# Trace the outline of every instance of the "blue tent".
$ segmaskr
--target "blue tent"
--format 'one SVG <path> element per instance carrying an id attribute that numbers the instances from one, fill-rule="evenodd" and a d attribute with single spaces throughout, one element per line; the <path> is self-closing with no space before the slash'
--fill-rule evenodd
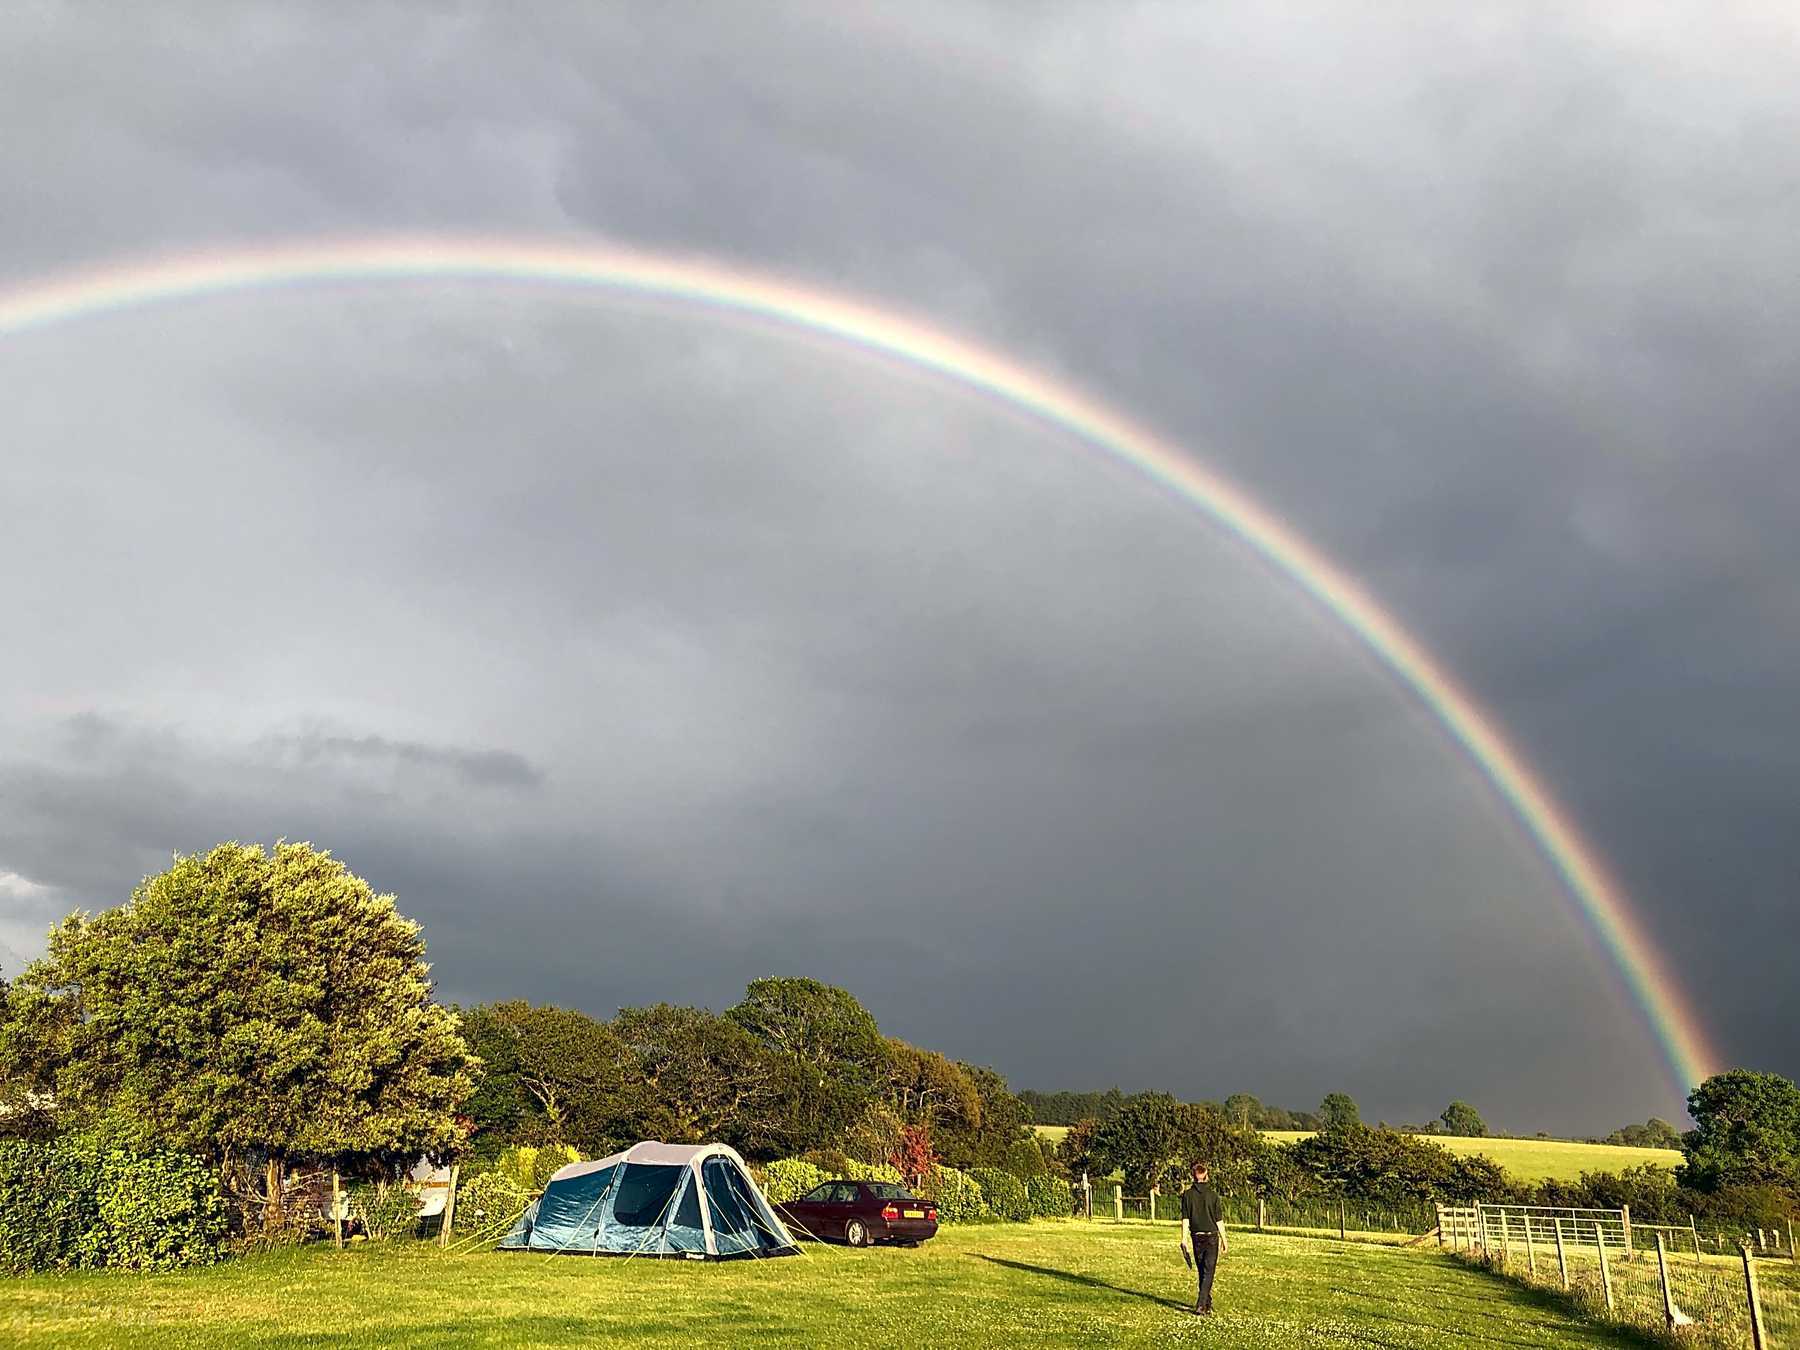
<path id="1" fill-rule="evenodd" d="M 648 1140 L 603 1160 L 570 1164 L 559 1170 L 500 1245 L 502 1249 L 590 1255 L 644 1255 L 706 1260 L 797 1255 L 797 1245 L 751 1177 L 740 1155 L 726 1145 L 672 1145 Z"/>

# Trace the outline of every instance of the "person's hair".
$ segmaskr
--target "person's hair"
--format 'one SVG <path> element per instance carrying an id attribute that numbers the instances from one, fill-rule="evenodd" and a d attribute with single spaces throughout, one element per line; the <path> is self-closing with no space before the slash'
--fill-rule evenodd
<path id="1" fill-rule="evenodd" d="M 1210 1171 L 1207 1160 L 1203 1159 L 1195 1159 L 1190 1166 L 1190 1172 Z"/>

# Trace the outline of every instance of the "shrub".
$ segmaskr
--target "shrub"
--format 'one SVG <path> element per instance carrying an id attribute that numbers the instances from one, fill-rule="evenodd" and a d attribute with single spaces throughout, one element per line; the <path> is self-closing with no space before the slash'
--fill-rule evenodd
<path id="1" fill-rule="evenodd" d="M 813 1164 L 800 1159 L 780 1159 L 767 1164 L 763 1174 L 762 1184 L 766 1197 L 774 1204 L 798 1199 L 816 1186 L 829 1178 L 823 1170 Z"/>
<path id="2" fill-rule="evenodd" d="M 1031 1202 L 1024 1182 L 1010 1173 L 998 1168 L 979 1167 L 970 1170 L 970 1174 L 980 1186 L 987 1205 L 994 1215 L 1005 1220 L 1023 1222 L 1032 1217 Z"/>
<path id="3" fill-rule="evenodd" d="M 568 1164 L 581 1161 L 580 1153 L 570 1145 L 563 1144 L 542 1146 L 518 1145 L 502 1151 L 495 1164 L 495 1171 L 509 1178 L 516 1187 L 532 1194 L 541 1192 L 555 1173 Z"/>
<path id="4" fill-rule="evenodd" d="M 221 1254 L 227 1230 L 226 1215 L 216 1173 L 192 1156 L 167 1153 L 140 1155 L 113 1152 L 103 1162 L 97 1200 L 107 1264 L 128 1269 L 165 1270 L 215 1262 Z"/>
<path id="5" fill-rule="evenodd" d="M 844 1172 L 840 1174 L 850 1179 L 862 1181 L 881 1181 L 904 1185 L 905 1180 L 896 1168 L 883 1164 L 867 1164 L 858 1162 L 852 1159 Z"/>
<path id="6" fill-rule="evenodd" d="M 0 1142 L 0 1269 L 16 1274 L 30 1271 L 115 1266 L 134 1269 L 165 1269 L 214 1261 L 222 1254 L 227 1223 L 215 1173 L 190 1156 L 172 1153 L 139 1154 L 100 1150 L 81 1141 L 47 1143 Z"/>
<path id="7" fill-rule="evenodd" d="M 512 1176 L 496 1169 L 476 1174 L 462 1181 L 458 1189 L 456 1204 L 456 1220 L 459 1225 L 475 1229 L 505 1225 L 516 1219 L 531 1202 L 531 1193 L 518 1185 Z"/>
<path id="8" fill-rule="evenodd" d="M 987 1215 L 987 1208 L 981 1186 L 967 1173 L 942 1165 L 936 1165 L 923 1176 L 917 1193 L 937 1206 L 939 1223 L 964 1223 L 977 1221 Z"/>
<path id="9" fill-rule="evenodd" d="M 1008 1146 L 1004 1161 L 1005 1170 L 1022 1179 L 1027 1180 L 1044 1175 L 1048 1170 L 1039 1141 L 1035 1135 L 1028 1135 L 1018 1139 Z"/>
<path id="10" fill-rule="evenodd" d="M 1073 1194 L 1068 1182 L 1058 1177 L 1046 1175 L 1029 1178 L 1026 1183 L 1029 1207 L 1034 1216 L 1053 1218 L 1069 1218 L 1073 1212 Z"/>
<path id="11" fill-rule="evenodd" d="M 356 1183 L 349 1188 L 347 1198 L 351 1216 L 360 1223 L 369 1238 L 376 1241 L 411 1236 L 416 1229 L 419 1205 L 418 1194 L 400 1181 L 378 1181 L 373 1183 Z"/>

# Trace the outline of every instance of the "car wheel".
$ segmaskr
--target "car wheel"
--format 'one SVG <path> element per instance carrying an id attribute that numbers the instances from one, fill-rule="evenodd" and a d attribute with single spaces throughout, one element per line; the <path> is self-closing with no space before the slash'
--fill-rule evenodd
<path id="1" fill-rule="evenodd" d="M 845 1238 L 848 1245 L 852 1247 L 863 1247 L 869 1245 L 870 1241 L 869 1231 L 861 1221 L 852 1219 L 847 1223 L 845 1231 Z"/>

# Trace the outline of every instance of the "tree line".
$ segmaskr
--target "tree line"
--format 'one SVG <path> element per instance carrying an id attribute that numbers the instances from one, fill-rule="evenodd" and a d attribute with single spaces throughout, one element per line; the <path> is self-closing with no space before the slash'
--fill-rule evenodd
<path id="1" fill-rule="evenodd" d="M 598 1019 L 578 1010 L 510 1001 L 459 1009 L 437 1002 L 419 927 L 327 852 L 284 842 L 271 851 L 232 843 L 185 858 L 139 885 L 125 904 L 95 915 L 73 914 L 54 929 L 45 955 L 0 989 L 0 1132 L 27 1139 L 81 1139 L 102 1150 L 194 1156 L 243 1181 L 242 1222 L 281 1228 L 294 1170 L 328 1168 L 353 1176 L 390 1177 L 419 1158 L 480 1160 L 517 1146 L 570 1148 L 594 1157 L 641 1138 L 729 1142 L 751 1159 L 811 1158 L 828 1170 L 851 1158 L 918 1177 L 939 1164 L 1031 1177 L 1120 1174 L 1135 1191 L 1175 1187 L 1191 1159 L 1206 1156 L 1228 1195 L 1288 1198 L 1329 1195 L 1374 1205 L 1519 1197 L 1520 1187 L 1487 1158 L 1456 1158 L 1431 1140 L 1364 1124 L 1351 1097 L 1333 1092 L 1315 1113 L 1272 1112 L 1244 1093 L 1213 1106 L 1157 1093 L 1013 1094 L 1000 1074 L 888 1036 L 850 992 L 804 977 L 758 979 L 724 1012 L 661 1003 Z M 1635 1213 L 1654 1203 L 1711 1213 L 1793 1213 L 1800 1193 L 1800 1088 L 1777 1076 L 1733 1070 L 1695 1087 L 1679 1172 L 1582 1179 L 1590 1192 L 1638 1188 Z M 1079 1106 L 1060 1147 L 1047 1151 L 1029 1122 Z M 1312 1138 L 1274 1146 L 1259 1129 L 1313 1126 Z M 1480 1134 L 1473 1107 L 1454 1102 L 1441 1121 Z"/>

